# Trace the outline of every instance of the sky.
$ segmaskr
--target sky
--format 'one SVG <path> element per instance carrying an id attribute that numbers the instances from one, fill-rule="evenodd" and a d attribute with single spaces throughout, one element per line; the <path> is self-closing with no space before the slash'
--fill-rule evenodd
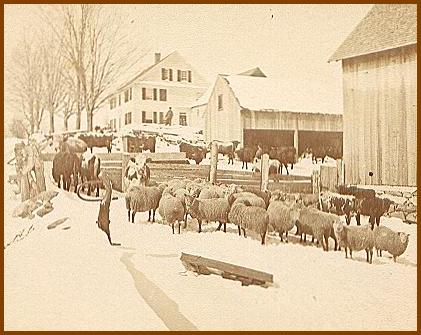
<path id="1" fill-rule="evenodd" d="M 367 13 L 373 5 L 328 4 L 308 5 L 254 5 L 250 4 L 216 5 L 131 5 L 109 5 L 111 10 L 120 11 L 131 39 L 145 50 L 159 52 L 164 56 L 170 51 L 177 50 L 210 82 L 214 81 L 217 74 L 235 74 L 259 66 L 267 76 L 296 86 L 301 85 L 312 92 L 313 101 L 303 101 L 303 109 L 310 108 L 321 110 L 342 110 L 342 78 L 340 62 L 328 63 L 328 59 Z M 30 35 L 32 30 L 43 23 L 38 14 L 43 5 L 5 5 L 4 35 L 5 39 L 5 68 L 9 66 L 13 51 L 25 33 Z"/>

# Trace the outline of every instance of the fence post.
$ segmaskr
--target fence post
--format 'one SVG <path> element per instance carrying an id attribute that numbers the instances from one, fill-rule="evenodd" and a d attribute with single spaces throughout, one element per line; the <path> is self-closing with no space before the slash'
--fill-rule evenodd
<path id="1" fill-rule="evenodd" d="M 210 168 L 210 172 L 209 179 L 211 184 L 215 184 L 217 180 L 217 173 L 218 153 L 218 146 L 216 142 L 212 142 L 211 149 L 211 155 Z"/>
<path id="2" fill-rule="evenodd" d="M 268 154 L 264 154 L 262 155 L 261 166 L 261 183 L 260 187 L 262 191 L 266 191 L 268 189 L 269 177 L 269 156 Z"/>

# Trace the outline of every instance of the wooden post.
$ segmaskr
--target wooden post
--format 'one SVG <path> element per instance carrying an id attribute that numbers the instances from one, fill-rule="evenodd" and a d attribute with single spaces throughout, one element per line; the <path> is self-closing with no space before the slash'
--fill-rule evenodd
<path id="1" fill-rule="evenodd" d="M 111 201 L 112 189 L 111 182 L 106 172 L 102 170 L 99 175 L 98 174 L 99 179 L 103 182 L 106 190 L 106 192 L 100 204 L 100 206 L 97 223 L 99 228 L 106 233 L 110 244 L 112 245 L 110 234 L 109 226 L 110 222 L 109 217 L 110 205 Z"/>
<path id="2" fill-rule="evenodd" d="M 313 194 L 319 194 L 320 184 L 320 174 L 318 170 L 313 170 L 312 177 L 312 184 Z"/>
<path id="3" fill-rule="evenodd" d="M 215 184 L 217 180 L 217 172 L 218 152 L 218 145 L 216 142 L 212 142 L 211 151 L 210 173 L 209 178 L 211 184 Z"/>
<path id="4" fill-rule="evenodd" d="M 268 154 L 264 154 L 262 155 L 261 164 L 261 180 L 260 187 L 262 191 L 266 191 L 268 189 L 269 177 L 269 156 Z"/>
<path id="5" fill-rule="evenodd" d="M 294 135 L 294 147 L 296 152 L 295 156 L 295 161 L 299 160 L 298 159 L 298 116 L 295 120 Z"/>

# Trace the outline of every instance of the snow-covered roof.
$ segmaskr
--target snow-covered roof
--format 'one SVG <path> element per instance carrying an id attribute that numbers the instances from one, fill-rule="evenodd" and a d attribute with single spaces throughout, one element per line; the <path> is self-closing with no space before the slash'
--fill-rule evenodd
<path id="1" fill-rule="evenodd" d="M 213 84 L 208 87 L 208 88 L 204 93 L 203 95 L 193 102 L 194 103 L 190 106 L 191 108 L 200 106 L 205 105 L 209 102 L 210 97 L 213 91 L 214 85 L 214 84 Z M 215 83 L 215 81 L 213 82 Z"/>
<path id="2" fill-rule="evenodd" d="M 342 114 L 342 110 L 331 110 L 323 109 L 320 99 L 323 93 L 318 90 L 310 90 L 315 85 L 306 85 L 305 81 L 293 82 L 286 79 L 282 81 L 264 77 L 260 77 L 240 75 L 219 76 L 226 81 L 231 88 L 241 107 L 244 109 L 256 111 L 275 111 L 318 114 Z"/>

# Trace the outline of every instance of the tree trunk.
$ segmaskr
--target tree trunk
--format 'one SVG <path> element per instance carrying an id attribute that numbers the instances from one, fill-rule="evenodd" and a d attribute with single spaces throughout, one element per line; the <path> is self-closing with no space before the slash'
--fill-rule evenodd
<path id="1" fill-rule="evenodd" d="M 66 115 L 64 118 L 64 126 L 66 132 L 68 129 L 68 118 Z"/>
<path id="2" fill-rule="evenodd" d="M 87 131 L 93 131 L 93 112 L 91 110 L 87 109 Z"/>
<path id="3" fill-rule="evenodd" d="M 81 109 L 80 86 L 80 81 L 77 77 L 77 86 L 76 90 L 77 98 L 77 103 L 76 120 L 76 130 L 80 130 L 81 126 Z"/>
<path id="4" fill-rule="evenodd" d="M 50 128 L 49 133 L 52 134 L 53 134 L 55 130 L 54 129 L 54 113 L 52 109 L 51 108 L 49 112 L 50 116 Z"/>

